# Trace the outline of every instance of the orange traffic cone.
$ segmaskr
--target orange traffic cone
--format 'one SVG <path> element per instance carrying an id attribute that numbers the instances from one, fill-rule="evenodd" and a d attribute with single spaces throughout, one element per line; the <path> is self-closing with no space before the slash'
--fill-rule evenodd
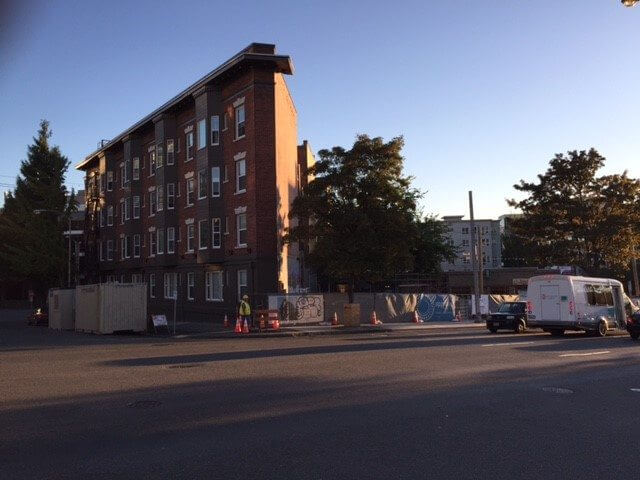
<path id="1" fill-rule="evenodd" d="M 238 334 L 242 333 L 241 320 L 239 316 L 238 315 L 235 326 L 234 333 Z"/>
<path id="2" fill-rule="evenodd" d="M 334 314 L 331 323 L 332 326 L 336 326 L 339 325 L 338 317 L 337 312 L 334 312 Z"/>
<path id="3" fill-rule="evenodd" d="M 261 314 L 260 317 L 259 322 L 259 326 L 260 330 L 264 330 L 266 328 L 266 324 L 264 316 L 264 314 Z"/>
<path id="4" fill-rule="evenodd" d="M 376 312 L 374 311 L 372 311 L 371 318 L 371 322 L 370 320 L 371 325 L 378 325 L 383 323 L 377 319 Z"/>
<path id="5" fill-rule="evenodd" d="M 273 321 L 272 326 L 273 330 L 279 330 L 280 328 L 280 326 L 279 319 L 277 318 Z"/>
<path id="6" fill-rule="evenodd" d="M 248 322 L 245 318 L 242 328 L 242 332 L 243 334 L 247 334 L 249 333 L 249 329 Z"/>
<path id="7" fill-rule="evenodd" d="M 229 319 L 228 321 L 228 316 L 226 313 L 224 316 L 224 320 L 223 327 L 225 328 L 229 328 L 230 326 Z"/>
<path id="8" fill-rule="evenodd" d="M 423 321 L 419 316 L 417 310 L 415 310 L 414 313 L 413 319 L 413 323 L 423 323 Z"/>

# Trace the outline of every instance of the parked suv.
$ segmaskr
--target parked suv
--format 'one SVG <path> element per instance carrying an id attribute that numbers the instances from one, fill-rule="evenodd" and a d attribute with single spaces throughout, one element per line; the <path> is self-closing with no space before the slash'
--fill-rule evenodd
<path id="1" fill-rule="evenodd" d="M 516 333 L 522 333 L 526 331 L 527 327 L 527 303 L 523 301 L 516 302 L 505 302 L 501 304 L 496 312 L 491 314 L 486 322 L 486 326 L 491 333 L 496 333 L 500 329 L 506 329 L 514 331 Z"/>

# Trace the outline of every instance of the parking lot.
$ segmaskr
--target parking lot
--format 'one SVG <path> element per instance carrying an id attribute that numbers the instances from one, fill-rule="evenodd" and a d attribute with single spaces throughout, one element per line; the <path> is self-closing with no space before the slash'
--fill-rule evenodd
<path id="1" fill-rule="evenodd" d="M 594 339 L 575 332 L 558 338 L 537 332 L 492 335 L 480 327 L 354 335 L 261 339 L 182 339 L 135 336 L 93 336 L 26 326 L 18 316 L 0 312 L 0 455 L 4 478 L 174 478 L 178 474 L 190 478 L 636 478 L 640 463 L 634 447 L 640 422 L 635 406 L 640 402 L 640 344 L 622 333 Z"/>

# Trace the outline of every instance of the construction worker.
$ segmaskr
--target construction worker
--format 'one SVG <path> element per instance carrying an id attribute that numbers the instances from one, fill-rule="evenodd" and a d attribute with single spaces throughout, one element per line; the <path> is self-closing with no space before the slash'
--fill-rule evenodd
<path id="1" fill-rule="evenodd" d="M 241 318 L 243 325 L 246 320 L 250 327 L 252 326 L 251 315 L 251 308 L 248 295 L 244 294 L 239 305 L 239 314 Z"/>

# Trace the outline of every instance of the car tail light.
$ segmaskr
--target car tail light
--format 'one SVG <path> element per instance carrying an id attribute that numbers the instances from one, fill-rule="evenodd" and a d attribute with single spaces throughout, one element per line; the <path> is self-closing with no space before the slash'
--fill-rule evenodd
<path id="1" fill-rule="evenodd" d="M 527 301 L 527 311 L 530 315 L 532 313 L 533 309 L 532 303 L 531 301 Z"/>

